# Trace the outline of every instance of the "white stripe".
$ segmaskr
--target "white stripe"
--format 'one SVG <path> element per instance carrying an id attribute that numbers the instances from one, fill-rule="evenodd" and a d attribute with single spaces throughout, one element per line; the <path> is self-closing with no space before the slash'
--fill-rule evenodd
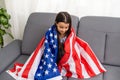
<path id="1" fill-rule="evenodd" d="M 95 54 L 94 54 L 97 60 L 97 61 L 102 69 L 105 71 L 107 70 L 103 67 L 103 66 L 98 59 Z M 78 39 L 79 39 L 88 45 L 88 46 L 91 50 L 93 54 L 94 52 L 93 51 L 87 42 L 82 39 L 78 37 Z M 98 75 L 100 73 L 99 71 Z"/>
<path id="2" fill-rule="evenodd" d="M 80 64 L 82 68 L 82 74 L 84 78 L 89 78 L 90 77 L 87 72 L 85 68 L 84 64 L 81 63 L 81 60 L 80 60 Z M 82 59 L 81 58 L 80 54 L 82 51 L 82 49 L 78 43 L 76 41 L 75 45 L 76 46 L 74 46 L 78 56 L 79 56 L 79 59 Z"/>
<path id="3" fill-rule="evenodd" d="M 7 72 L 6 70 L 7 73 L 11 75 L 14 79 L 19 80 L 35 80 L 33 79 L 28 79 L 16 76 L 14 73 L 8 70 Z"/>
<path id="4" fill-rule="evenodd" d="M 56 77 L 48 79 L 46 80 L 62 80 L 62 77 L 60 76 L 56 76 Z"/>
<path id="5" fill-rule="evenodd" d="M 61 70 L 61 75 L 64 76 L 65 76 L 67 71 L 66 70 L 63 66 Z"/>
<path id="6" fill-rule="evenodd" d="M 96 58 L 99 65 L 100 65 L 100 69 L 101 67 L 105 72 L 106 70 L 102 65 L 98 59 L 95 54 L 94 54 Z M 88 46 L 91 50 L 93 53 L 94 53 L 90 46 L 88 44 Z"/>
<path id="7" fill-rule="evenodd" d="M 21 70 L 18 74 L 18 77 L 22 77 L 22 75 L 27 65 L 33 56 L 34 55 L 34 51 L 25 63 Z M 39 49 L 39 51 L 40 51 L 40 50 Z M 39 55 L 39 54 L 38 53 L 38 55 Z M 38 61 L 39 61 L 39 60 L 38 59 Z M 34 64 L 34 63 L 33 62 L 33 64 Z M 36 67 L 37 67 L 37 66 L 36 65 Z M 33 70 L 34 70 L 34 69 L 33 68 Z M 29 75 L 28 76 L 29 78 Z M 32 76 L 31 75 L 31 77 L 32 77 Z M 34 79 L 33 78 L 33 80 L 34 80 Z"/>
<path id="8" fill-rule="evenodd" d="M 72 52 L 73 47 L 72 42 L 73 44 L 74 33 L 72 31 L 72 36 L 70 38 L 70 56 L 68 60 L 68 63 L 70 67 L 70 71 L 72 72 L 72 76 L 70 77 L 78 78 L 77 74 L 76 73 L 75 63 L 73 57 L 72 58 L 73 50 Z"/>
<path id="9" fill-rule="evenodd" d="M 44 43 L 43 45 L 39 50 L 33 63 L 33 65 L 32 65 L 30 70 L 28 76 L 29 79 L 33 79 L 34 80 L 34 77 L 39 64 L 43 53 L 44 51 Z"/>
<path id="10" fill-rule="evenodd" d="M 75 43 L 74 47 L 77 54 L 79 58 L 80 60 L 81 58 L 80 54 L 82 50 L 83 49 L 81 49 L 79 44 L 76 42 Z"/>
<path id="11" fill-rule="evenodd" d="M 85 68 L 84 64 L 81 63 L 82 70 L 82 74 L 84 78 L 90 78 L 90 77 L 87 72 Z"/>
<path id="12" fill-rule="evenodd" d="M 33 52 L 26 62 L 25 63 L 24 65 L 18 74 L 18 77 L 21 77 L 23 72 L 25 69 L 28 63 L 32 57 L 34 52 Z"/>
<path id="13" fill-rule="evenodd" d="M 97 60 L 101 68 L 105 71 L 107 71 L 103 66 L 97 58 Z"/>
<path id="14" fill-rule="evenodd" d="M 95 74 L 99 74 L 100 72 L 98 68 L 91 58 L 83 48 L 82 54 L 81 52 L 81 56 L 83 56 L 83 57 L 87 62 L 95 73 Z M 82 48 L 82 47 L 81 46 L 81 48 Z"/>
<path id="15" fill-rule="evenodd" d="M 5 71 L 9 74 L 15 79 L 17 78 L 16 74 L 8 70 L 9 71 Z"/>

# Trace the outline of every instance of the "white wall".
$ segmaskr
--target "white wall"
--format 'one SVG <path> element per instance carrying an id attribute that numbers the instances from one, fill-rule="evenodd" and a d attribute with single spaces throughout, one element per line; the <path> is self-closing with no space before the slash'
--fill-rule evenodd
<path id="1" fill-rule="evenodd" d="M 5 8 L 5 5 L 4 0 L 0 0 L 0 8 L 3 7 Z"/>
<path id="2" fill-rule="evenodd" d="M 31 14 L 29 13 L 36 12 L 53 12 L 58 13 L 60 11 L 68 11 L 70 14 L 75 15 L 80 17 L 80 18 L 84 16 L 105 16 L 116 17 L 120 17 L 120 0 L 5 0 L 6 7 L 8 11 L 11 15 L 12 17 L 11 22 L 12 26 L 11 30 L 13 35 L 14 35 L 15 39 L 22 39 L 23 35 L 23 33 L 25 26 L 27 20 L 29 15 Z M 6 43 L 7 45 L 7 42 Z"/>

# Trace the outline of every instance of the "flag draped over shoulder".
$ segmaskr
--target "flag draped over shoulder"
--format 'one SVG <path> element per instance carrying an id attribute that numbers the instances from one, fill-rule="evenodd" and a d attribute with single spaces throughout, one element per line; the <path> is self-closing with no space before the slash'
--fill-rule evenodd
<path id="1" fill-rule="evenodd" d="M 32 54 L 28 59 L 25 64 L 15 63 L 13 68 L 7 71 L 7 72 L 17 80 L 61 80 L 63 75 L 64 76 L 78 78 L 89 78 L 93 76 L 95 76 L 101 73 L 106 71 L 97 58 L 92 50 L 88 44 L 88 43 L 77 37 L 72 27 L 71 32 L 70 34 L 66 40 L 64 44 L 65 53 L 64 55 L 58 64 L 56 64 L 58 49 L 57 34 L 55 25 L 51 26 L 49 29 L 46 33 L 45 37 L 41 40 L 37 47 Z"/>

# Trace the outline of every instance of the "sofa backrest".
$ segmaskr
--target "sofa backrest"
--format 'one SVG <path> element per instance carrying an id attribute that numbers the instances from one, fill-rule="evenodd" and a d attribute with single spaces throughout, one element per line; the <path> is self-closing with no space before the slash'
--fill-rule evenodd
<path id="1" fill-rule="evenodd" d="M 96 55 L 100 60 L 101 62 L 105 64 L 116 65 L 120 65 L 120 50 L 119 52 L 120 48 L 120 18 L 106 17 L 89 16 L 88 16 L 81 18 L 80 21 L 79 25 L 78 36 L 88 42 L 92 48 Z"/>
<path id="2" fill-rule="evenodd" d="M 36 13 L 32 13 L 29 17 L 25 27 L 24 36 L 23 34 L 22 49 L 22 53 L 25 54 L 30 54 L 34 51 L 42 37 L 43 37 L 45 33 L 48 29 L 48 28 L 54 24 L 55 16 L 56 18 L 56 13 L 44 13 L 34 12 Z M 75 30 L 77 30 L 79 19 L 78 17 L 74 16 L 72 16 L 72 25 L 74 26 Z"/>

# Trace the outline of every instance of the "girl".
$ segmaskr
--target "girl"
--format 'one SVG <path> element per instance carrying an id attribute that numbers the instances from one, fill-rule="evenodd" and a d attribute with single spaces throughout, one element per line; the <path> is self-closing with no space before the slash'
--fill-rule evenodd
<path id="1" fill-rule="evenodd" d="M 97 73 L 92 72 L 95 70 L 90 70 L 89 69 L 90 73 L 88 71 L 88 73 L 86 72 L 89 76 L 87 76 L 83 75 L 84 71 L 80 71 L 83 70 L 79 68 L 83 66 L 81 65 L 80 65 L 82 61 L 83 60 L 79 60 L 81 59 L 77 57 L 81 54 L 75 54 L 75 52 L 71 53 L 69 51 L 65 50 L 67 51 L 63 50 L 67 48 L 64 47 L 68 44 L 66 39 L 71 39 L 69 38 L 72 32 L 71 28 L 72 29 L 74 29 L 70 26 L 72 26 L 71 15 L 70 17 L 69 13 L 65 12 L 61 12 L 59 13 L 58 13 L 57 17 L 56 15 L 55 24 L 57 29 L 58 35 L 58 48 L 59 46 L 58 51 L 57 62 L 59 69 L 60 71 L 61 69 L 61 73 L 63 77 L 63 80 L 78 80 L 78 78 L 86 78 L 91 77 L 97 75 Z M 83 43 L 85 44 L 87 43 L 75 36 L 74 37 L 74 39 L 77 39 L 72 41 L 74 42 L 75 41 L 74 45 L 75 43 L 79 43 L 79 45 L 81 45 L 81 42 L 85 42 Z M 102 66 L 101 68 L 98 69 L 101 69 L 101 72 L 97 72 L 100 73 L 106 71 Z M 87 71 L 88 68 L 90 69 L 90 67 L 88 67 L 89 66 L 84 64 L 84 66 L 87 66 L 85 67 Z M 79 69 L 77 70 L 72 70 L 72 68 L 73 68 L 76 67 L 76 69 Z M 91 57 L 96 58 L 96 62 L 97 60 L 97 58 L 95 56 L 95 55 Z M 90 52 L 90 54 L 95 54 L 92 52 Z M 80 47 L 79 48 L 75 51 L 79 51 L 78 49 L 80 49 Z M 83 47 L 81 46 L 83 48 L 85 49 L 85 46 Z M 68 52 L 68 55 L 66 55 L 67 53 Z M 64 59 L 69 58 L 66 60 Z M 69 57 L 73 56 L 72 57 L 72 58 Z M 71 60 L 74 59 L 74 61 Z M 67 68 L 68 66 L 69 68 L 69 69 Z M 99 64 L 101 65 L 100 62 Z M 73 44 L 72 46 L 74 46 Z M 75 35 L 75 32 L 74 34 Z M 68 49 L 68 46 L 67 47 Z M 84 55 L 84 52 L 83 53 Z M 89 64 L 89 61 L 88 62 Z M 74 63 L 76 64 L 73 64 Z M 75 78 L 72 78 L 73 77 Z"/>

